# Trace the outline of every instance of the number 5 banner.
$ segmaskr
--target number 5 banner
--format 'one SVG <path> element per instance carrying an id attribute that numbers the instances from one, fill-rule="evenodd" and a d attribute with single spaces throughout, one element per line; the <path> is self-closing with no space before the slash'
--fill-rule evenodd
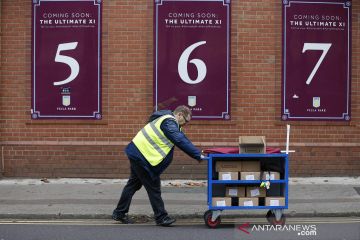
<path id="1" fill-rule="evenodd" d="M 31 115 L 32 119 L 102 119 L 101 110 L 101 0 L 32 0 L 32 100 Z"/>
<path id="2" fill-rule="evenodd" d="M 282 120 L 338 120 L 349 121 L 351 116 L 350 109 L 351 75 L 351 1 L 347 0 L 327 0 L 323 1 L 315 0 L 282 0 L 283 10 L 283 63 L 282 86 Z"/>
<path id="3" fill-rule="evenodd" d="M 154 102 L 156 109 L 173 109 L 179 105 L 187 105 L 192 109 L 193 119 L 221 119 L 226 120 L 230 119 L 230 45 L 230 0 L 155 0 L 154 9 Z"/>

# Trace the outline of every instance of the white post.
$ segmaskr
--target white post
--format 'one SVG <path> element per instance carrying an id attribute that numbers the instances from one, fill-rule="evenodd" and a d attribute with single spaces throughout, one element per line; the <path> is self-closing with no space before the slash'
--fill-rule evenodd
<path id="1" fill-rule="evenodd" d="M 287 128 L 287 132 L 286 147 L 286 154 L 289 154 L 289 145 L 290 131 L 290 126 L 288 123 Z"/>

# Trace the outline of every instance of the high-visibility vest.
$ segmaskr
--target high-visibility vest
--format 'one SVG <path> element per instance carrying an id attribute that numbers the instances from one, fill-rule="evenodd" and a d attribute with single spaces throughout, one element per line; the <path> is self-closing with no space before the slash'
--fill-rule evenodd
<path id="1" fill-rule="evenodd" d="M 132 141 L 147 160 L 152 166 L 158 165 L 167 155 L 170 152 L 174 145 L 164 134 L 160 127 L 162 122 L 166 119 L 171 118 L 176 120 L 175 116 L 169 115 L 164 115 L 147 124 L 144 128 L 139 131 Z"/>

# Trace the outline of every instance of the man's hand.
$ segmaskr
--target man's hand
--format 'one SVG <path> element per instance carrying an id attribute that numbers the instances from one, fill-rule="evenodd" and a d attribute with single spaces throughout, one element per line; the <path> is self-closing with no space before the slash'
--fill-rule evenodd
<path id="1" fill-rule="evenodd" d="M 201 155 L 200 160 L 196 160 L 200 163 L 207 158 L 206 157 L 206 156 L 202 154 Z"/>

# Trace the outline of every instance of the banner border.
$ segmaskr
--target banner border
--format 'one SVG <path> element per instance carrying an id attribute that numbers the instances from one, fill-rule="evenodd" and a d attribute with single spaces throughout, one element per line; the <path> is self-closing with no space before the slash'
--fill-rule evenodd
<path id="1" fill-rule="evenodd" d="M 350 53 L 351 45 L 351 16 L 350 12 L 351 8 L 351 1 L 336 2 L 316 1 L 312 2 L 308 1 L 301 1 L 283 0 L 283 35 L 283 60 L 282 68 L 283 66 L 282 75 L 283 76 L 282 83 L 282 115 L 281 119 L 285 121 L 288 120 L 341 120 L 350 121 L 351 111 L 350 107 L 351 105 L 350 98 L 351 100 L 351 88 L 350 90 L 351 82 L 351 51 Z M 300 116 L 292 117 L 290 113 L 286 113 L 286 42 L 286 8 L 290 7 L 291 3 L 314 4 L 334 4 L 343 5 L 344 8 L 347 9 L 347 13 L 348 17 L 347 22 L 348 47 L 347 51 L 348 53 L 347 76 L 347 101 L 346 112 L 341 114 L 343 116 L 323 117 L 304 117 Z"/>
<path id="2" fill-rule="evenodd" d="M 230 36 L 230 29 L 231 25 L 230 18 L 230 0 L 154 0 L 155 6 L 154 10 L 155 14 L 155 36 L 154 53 L 155 51 L 154 58 L 154 65 L 155 69 L 153 74 L 154 76 L 154 98 L 153 96 L 155 107 L 156 112 L 158 109 L 158 10 L 158 6 L 161 6 L 165 2 L 185 2 L 189 1 L 196 2 L 222 2 L 226 8 L 227 14 L 227 72 L 227 88 L 226 99 L 227 97 L 226 104 L 226 111 L 221 113 L 221 115 L 211 116 L 194 116 L 191 118 L 200 120 L 209 119 L 219 119 L 230 120 L 230 101 L 229 103 L 230 96 L 230 71 L 231 73 L 230 66 L 230 43 L 231 45 Z"/>
<path id="3" fill-rule="evenodd" d="M 101 16 L 102 0 L 33 0 L 33 9 L 32 14 L 33 14 L 32 45 L 32 58 L 33 62 L 32 67 L 32 99 L 31 118 L 34 120 L 43 118 L 44 119 L 54 118 L 55 119 L 65 119 L 84 118 L 100 120 L 102 119 L 101 106 L 102 102 L 101 101 L 101 93 L 102 89 L 101 82 L 101 73 L 102 75 L 101 66 L 102 66 L 101 59 L 101 24 L 102 26 Z M 98 77 L 97 81 L 98 89 L 98 100 L 97 98 L 98 105 L 96 110 L 90 115 L 41 115 L 40 110 L 36 110 L 36 61 L 35 57 L 36 53 L 36 10 L 41 4 L 41 2 L 93 2 L 98 8 L 98 54 Z"/>

